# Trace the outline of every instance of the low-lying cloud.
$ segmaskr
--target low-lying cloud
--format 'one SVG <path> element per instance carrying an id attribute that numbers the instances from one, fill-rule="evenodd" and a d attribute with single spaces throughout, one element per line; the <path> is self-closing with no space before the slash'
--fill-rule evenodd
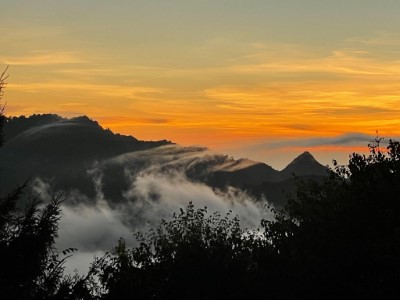
<path id="1" fill-rule="evenodd" d="M 222 159 L 203 148 L 193 148 L 190 152 L 177 146 L 169 146 L 122 155 L 108 161 L 100 162 L 95 165 L 89 170 L 96 193 L 95 199 L 88 199 L 88 196 L 72 189 L 65 194 L 67 200 L 62 209 L 62 216 L 57 244 L 58 249 L 62 250 L 71 247 L 79 249 L 67 265 L 67 272 L 71 271 L 76 267 L 80 273 L 85 273 L 94 255 L 100 255 L 116 246 L 119 238 L 124 238 L 130 247 L 136 244 L 131 232 L 151 226 L 157 226 L 161 219 L 170 219 L 174 213 L 186 208 L 191 201 L 197 209 L 207 207 L 208 213 L 219 212 L 222 216 L 231 211 L 233 215 L 238 215 L 244 228 L 258 228 L 262 219 L 272 218 L 272 213 L 265 207 L 266 203 L 257 202 L 244 191 L 232 187 L 228 187 L 222 191 L 214 189 L 202 183 L 188 178 L 186 174 L 188 169 L 199 163 L 206 161 L 205 168 L 210 161 L 217 161 Z M 118 202 L 108 198 L 108 194 L 104 192 L 110 183 L 110 174 L 105 174 L 110 166 L 121 168 L 120 177 L 112 179 L 126 182 L 119 192 L 121 196 Z M 50 197 L 53 192 L 48 183 L 38 179 L 34 182 L 36 192 L 40 192 L 45 197 Z"/>
<path id="2" fill-rule="evenodd" d="M 131 236 L 131 229 L 125 224 L 119 211 L 113 210 L 105 203 L 100 203 L 95 206 L 82 205 L 72 206 L 63 205 L 62 212 L 62 217 L 60 223 L 59 237 L 57 244 L 59 249 L 65 249 L 69 247 L 77 248 L 83 251 L 110 250 L 117 242 L 120 237 L 124 238 L 128 240 Z"/>
<path id="3" fill-rule="evenodd" d="M 119 211 L 113 210 L 105 202 L 101 202 L 94 206 L 90 206 L 86 204 L 74 206 L 63 205 L 62 210 L 62 217 L 59 224 L 59 237 L 56 241 L 56 248 L 60 251 L 70 248 L 75 248 L 79 250 L 73 253 L 72 257 L 68 258 L 65 271 L 68 275 L 76 271 L 81 274 L 86 274 L 95 257 L 101 257 L 107 252 L 111 251 L 117 244 L 119 239 L 123 237 L 129 246 L 134 245 L 131 227 L 124 223 Z"/>
<path id="4" fill-rule="evenodd" d="M 185 208 L 190 201 L 197 207 L 207 207 L 210 212 L 219 211 L 222 215 L 232 211 L 240 217 L 244 226 L 251 227 L 258 227 L 262 218 L 266 217 L 263 207 L 255 202 L 251 197 L 244 192 L 236 188 L 230 187 L 223 191 L 215 190 L 201 183 L 192 182 L 179 173 L 166 175 L 150 173 L 137 176 L 131 187 L 125 194 L 125 195 L 131 205 L 131 209 L 139 214 L 139 216 L 148 221 L 155 223 L 161 218 L 166 218 L 170 216 L 172 212 L 179 211 L 180 208 Z M 137 201 L 129 201 L 135 197 Z"/>
<path id="5" fill-rule="evenodd" d="M 327 146 L 350 145 L 366 145 L 373 140 L 374 140 L 374 136 L 364 134 L 360 133 L 349 133 L 347 134 L 341 135 L 334 137 L 305 138 L 301 139 L 296 139 L 284 140 L 273 142 L 262 143 L 254 146 L 256 148 L 260 147 L 267 148 L 278 148 L 294 146 L 297 147 L 304 147 Z"/>

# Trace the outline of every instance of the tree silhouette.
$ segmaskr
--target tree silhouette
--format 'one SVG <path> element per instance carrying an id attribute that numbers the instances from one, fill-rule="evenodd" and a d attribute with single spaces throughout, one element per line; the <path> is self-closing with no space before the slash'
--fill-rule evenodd
<path id="1" fill-rule="evenodd" d="M 277 220 L 270 222 L 264 221 L 265 232 L 280 254 L 294 271 L 294 287 L 297 291 L 297 297 L 317 298 L 323 294 L 325 299 L 377 299 L 390 298 L 396 295 L 396 288 L 400 283 L 400 151 L 399 142 L 390 140 L 386 151 L 380 149 L 381 139 L 377 139 L 369 145 L 370 152 L 369 156 L 353 153 L 350 158 L 348 166 L 336 166 L 334 172 L 323 182 L 304 182 L 299 185 L 296 198 L 290 200 L 286 210 L 279 213 Z"/>
<path id="2" fill-rule="evenodd" d="M 71 248 L 58 253 L 54 246 L 58 230 L 58 223 L 60 219 L 60 207 L 62 200 L 61 196 L 56 196 L 47 203 L 45 203 L 37 197 L 33 197 L 24 208 L 18 207 L 18 203 L 23 193 L 26 183 L 6 195 L 0 197 L 0 293 L 2 299 L 91 299 L 93 294 L 90 288 L 90 277 L 64 276 L 64 264 L 69 255 L 76 250 Z M 0 100 L 3 95 L 6 77 L 7 68 L 0 76 Z M 2 128 L 4 124 L 4 104 L 0 110 L 0 142 L 3 142 Z"/>
<path id="3" fill-rule="evenodd" d="M 4 112 L 4 106 L 1 102 L 4 91 L 4 88 L 6 84 L 6 82 L 5 82 L 8 77 L 8 75 L 6 74 L 8 67 L 1 73 L 0 78 L 0 147 L 3 143 L 3 133 L 2 129 L 4 124 L 5 119 Z"/>
<path id="4" fill-rule="evenodd" d="M 274 220 L 262 220 L 262 230 L 257 232 L 241 229 L 238 218 L 221 218 L 218 214 L 208 215 L 206 209 L 197 209 L 191 204 L 170 221 L 162 220 L 159 226 L 146 232 L 137 232 L 136 237 L 138 246 L 128 249 L 124 241 L 120 241 L 114 252 L 105 256 L 95 271 L 103 288 L 103 299 L 200 299 L 379 299 L 392 298 L 396 295 L 400 280 L 400 143 L 390 140 L 386 151 L 380 148 L 381 139 L 377 139 L 369 145 L 370 152 L 368 156 L 352 153 L 347 166 L 336 166 L 323 182 L 309 181 L 299 182 L 296 195 L 291 199 L 285 209 L 276 211 Z"/>
<path id="5" fill-rule="evenodd" d="M 108 254 L 97 272 L 101 282 L 107 292 L 103 299 L 128 299 L 132 297 L 139 299 L 232 299 L 238 297 L 246 298 L 251 295 L 251 287 L 253 283 L 248 276 L 256 266 L 252 265 L 252 252 L 261 242 L 254 233 L 241 229 L 238 218 L 228 215 L 221 217 L 218 213 L 208 214 L 206 208 L 195 209 L 193 204 L 189 203 L 185 210 L 181 209 L 180 213 L 174 215 L 172 220 L 168 221 L 162 220 L 159 226 L 146 232 L 136 232 L 136 238 L 139 246 L 129 250 L 122 239 L 112 254 Z"/>

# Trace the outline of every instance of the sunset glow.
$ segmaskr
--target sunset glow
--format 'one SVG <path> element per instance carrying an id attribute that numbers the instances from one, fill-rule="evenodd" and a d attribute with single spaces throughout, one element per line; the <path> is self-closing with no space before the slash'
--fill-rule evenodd
<path id="1" fill-rule="evenodd" d="M 9 77 L 5 97 L 7 115 L 28 115 L 38 113 L 56 113 L 66 117 L 86 115 L 114 131 L 146 140 L 168 139 L 183 145 L 203 145 L 220 152 L 262 160 L 279 168 L 292 158 L 294 153 L 308 149 L 327 164 L 333 157 L 325 152 L 338 153 L 344 157 L 366 145 L 365 139 L 340 145 L 304 143 L 296 146 L 297 141 L 340 137 L 351 133 L 374 137 L 378 129 L 380 135 L 388 138 L 400 136 L 400 13 L 400 2 L 388 0 L 338 1 L 270 1 L 249 0 L 165 1 L 122 1 L 113 4 L 109 1 L 38 1 L 1 1 L 2 45 L 0 49 L 0 67 L 9 66 Z M 284 140 L 287 145 L 270 147 Z"/>

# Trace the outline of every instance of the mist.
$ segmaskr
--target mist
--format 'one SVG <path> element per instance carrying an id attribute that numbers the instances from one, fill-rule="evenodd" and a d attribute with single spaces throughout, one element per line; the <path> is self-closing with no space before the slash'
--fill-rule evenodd
<path id="1" fill-rule="evenodd" d="M 66 199 L 62 207 L 62 216 L 59 226 L 59 237 L 55 243 L 59 251 L 72 247 L 79 250 L 67 261 L 66 272 L 78 271 L 81 275 L 86 272 L 94 256 L 101 256 L 115 247 L 119 239 L 123 237 L 129 248 L 136 245 L 132 234 L 138 230 L 146 230 L 159 224 L 161 219 L 170 220 L 174 213 L 186 208 L 191 201 L 196 208 L 207 208 L 208 213 L 218 212 L 223 216 L 230 212 L 240 218 L 243 228 L 254 229 L 258 227 L 262 219 L 272 219 L 272 214 L 265 201 L 257 201 L 244 191 L 233 187 L 228 187 L 223 190 L 214 189 L 203 183 L 189 179 L 186 175 L 188 168 L 203 161 L 218 161 L 220 157 L 202 148 L 194 148 L 189 151 L 182 151 L 181 147 L 169 146 L 121 155 L 110 160 L 98 162 L 86 171 L 91 175 L 96 194 L 94 199 L 90 199 L 84 194 L 77 190 L 69 190 L 63 195 Z M 106 174 L 111 165 L 115 169 L 116 165 L 122 168 L 123 177 L 118 177 L 116 181 L 125 181 L 124 188 L 120 189 L 121 200 L 109 199 L 105 190 L 110 189 L 110 174 Z M 50 184 L 39 178 L 35 178 L 33 186 L 35 191 L 45 198 L 51 197 L 54 192 Z"/>

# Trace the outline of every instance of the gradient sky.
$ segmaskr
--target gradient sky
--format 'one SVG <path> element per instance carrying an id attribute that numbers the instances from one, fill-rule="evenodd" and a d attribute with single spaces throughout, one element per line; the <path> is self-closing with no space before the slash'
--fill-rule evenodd
<path id="1" fill-rule="evenodd" d="M 332 158 L 345 159 L 350 151 L 363 149 L 378 129 L 380 135 L 388 138 L 400 136 L 400 1 L 396 0 L 172 0 L 46 0 L 0 0 L 0 24 L 1 28 L 0 67 L 10 66 L 8 84 L 5 95 L 7 115 L 42 113 L 56 113 L 67 117 L 85 114 L 114 131 L 147 140 L 168 139 L 183 145 L 203 145 L 220 152 L 264 161 L 280 169 L 297 154 L 309 149 L 322 163 L 330 163 Z"/>

